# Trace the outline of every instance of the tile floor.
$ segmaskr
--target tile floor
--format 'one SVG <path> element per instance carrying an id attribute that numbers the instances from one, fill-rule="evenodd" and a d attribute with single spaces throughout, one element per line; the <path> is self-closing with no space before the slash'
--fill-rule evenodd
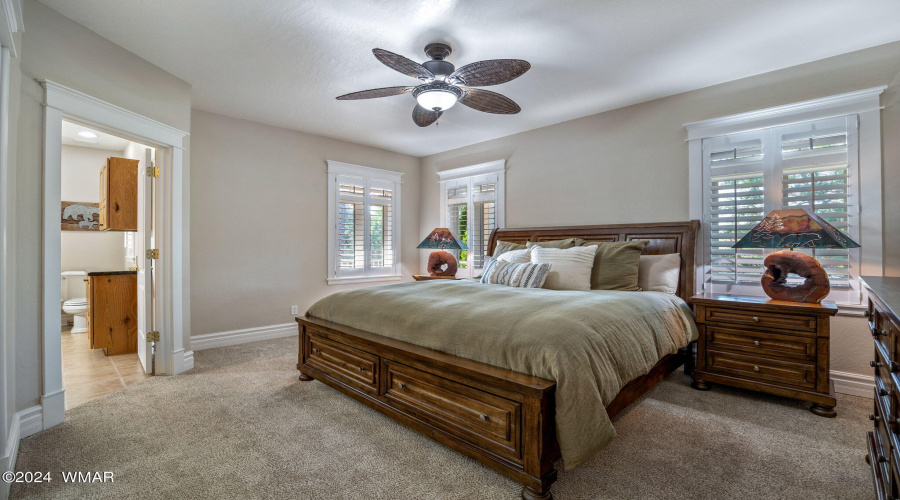
<path id="1" fill-rule="evenodd" d="M 71 328 L 64 327 L 62 331 L 62 361 L 63 383 L 66 393 L 66 409 L 70 409 L 125 387 L 139 383 L 148 378 L 141 367 L 137 353 L 106 356 L 102 349 L 90 349 L 87 333 L 71 333 Z"/>

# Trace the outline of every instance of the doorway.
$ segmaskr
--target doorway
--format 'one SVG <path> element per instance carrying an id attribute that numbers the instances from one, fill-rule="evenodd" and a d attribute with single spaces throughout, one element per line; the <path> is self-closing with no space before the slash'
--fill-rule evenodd
<path id="1" fill-rule="evenodd" d="M 153 374 L 152 343 L 138 343 L 139 331 L 144 338 L 153 325 L 146 300 L 152 291 L 153 260 L 143 261 L 137 255 L 152 239 L 152 206 L 147 195 L 154 178 L 145 174 L 153 162 L 154 148 L 88 127 L 64 120 L 62 124 L 61 165 L 61 281 L 61 335 L 63 384 L 67 410 L 147 379 Z"/>
<path id="2" fill-rule="evenodd" d="M 141 204 L 154 204 L 144 224 L 153 229 L 140 238 L 135 238 L 134 251 L 137 269 L 153 269 L 140 293 L 146 295 L 146 309 L 138 318 L 144 317 L 153 328 L 138 328 L 137 347 L 152 356 L 139 358 L 141 369 L 154 361 L 156 375 L 175 375 L 193 367 L 193 353 L 184 349 L 184 339 L 189 336 L 189 323 L 185 321 L 190 287 L 186 278 L 188 268 L 186 256 L 187 199 L 185 185 L 188 180 L 182 164 L 182 149 L 187 133 L 50 81 L 45 81 L 43 156 L 44 160 L 43 173 L 42 330 L 43 383 L 41 405 L 43 430 L 65 421 L 66 394 L 63 384 L 62 340 L 60 322 L 61 286 L 56 277 L 61 275 L 61 242 L 60 219 L 62 200 L 61 183 L 63 127 L 64 122 L 153 148 L 153 167 L 158 171 L 154 189 L 142 188 Z"/>

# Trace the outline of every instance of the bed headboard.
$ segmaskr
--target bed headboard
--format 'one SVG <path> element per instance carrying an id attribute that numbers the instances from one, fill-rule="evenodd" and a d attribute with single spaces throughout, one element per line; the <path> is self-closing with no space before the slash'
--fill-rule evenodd
<path id="1" fill-rule="evenodd" d="M 523 244 L 529 241 L 538 242 L 577 237 L 589 241 L 607 242 L 645 240 L 650 241 L 641 254 L 651 255 L 679 253 L 681 257 L 681 269 L 677 295 L 686 301 L 695 293 L 696 247 L 696 239 L 701 223 L 697 220 L 677 222 L 581 226 L 539 227 L 535 228 L 499 228 L 492 231 L 489 242 L 488 255 L 492 255 L 498 240 Z"/>

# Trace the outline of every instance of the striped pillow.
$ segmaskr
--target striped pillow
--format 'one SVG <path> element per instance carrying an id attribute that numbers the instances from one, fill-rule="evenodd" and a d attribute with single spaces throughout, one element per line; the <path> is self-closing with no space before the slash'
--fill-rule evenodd
<path id="1" fill-rule="evenodd" d="M 484 273 L 487 277 L 487 283 L 516 287 L 531 288 L 541 288 L 549 272 L 550 264 L 515 263 L 509 262 L 497 261 L 491 268 L 491 273 Z"/>

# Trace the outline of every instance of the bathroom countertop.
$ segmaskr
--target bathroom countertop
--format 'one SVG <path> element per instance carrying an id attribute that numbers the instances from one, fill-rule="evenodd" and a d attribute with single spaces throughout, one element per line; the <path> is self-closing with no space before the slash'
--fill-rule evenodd
<path id="1" fill-rule="evenodd" d="M 114 275 L 118 275 L 137 274 L 137 271 L 129 271 L 112 271 L 94 272 L 90 272 L 86 274 L 89 276 L 95 276 Z"/>

